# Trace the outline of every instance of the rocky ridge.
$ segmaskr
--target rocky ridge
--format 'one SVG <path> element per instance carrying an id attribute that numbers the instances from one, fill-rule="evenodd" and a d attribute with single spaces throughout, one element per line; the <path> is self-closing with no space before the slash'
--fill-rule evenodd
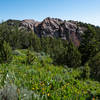
<path id="1" fill-rule="evenodd" d="M 59 38 L 64 39 L 70 41 L 68 40 L 72 40 L 75 45 L 78 46 L 80 45 L 80 41 L 81 37 L 80 39 L 81 33 L 82 35 L 85 29 L 81 27 L 78 27 L 77 22 L 73 21 L 64 21 L 60 19 L 55 18 L 51 18 L 49 17 L 45 19 L 41 22 L 38 22 L 34 20 L 25 20 L 21 21 L 20 26 L 21 28 L 25 28 L 30 29 L 40 37 L 44 36 L 45 37 Z"/>
<path id="2" fill-rule="evenodd" d="M 17 22 L 19 23 L 19 27 L 20 29 L 24 28 L 28 30 L 31 30 L 40 37 L 48 37 L 55 38 L 59 38 L 70 41 L 70 40 L 77 46 L 81 45 L 80 44 L 81 39 L 81 35 L 83 34 L 86 29 L 85 27 L 82 27 L 78 25 L 78 22 L 74 21 L 70 21 L 62 20 L 57 18 L 53 18 L 47 17 L 47 18 L 40 22 L 36 21 L 32 19 L 27 19 Z M 9 25 L 14 25 L 14 21 L 9 20 Z"/>

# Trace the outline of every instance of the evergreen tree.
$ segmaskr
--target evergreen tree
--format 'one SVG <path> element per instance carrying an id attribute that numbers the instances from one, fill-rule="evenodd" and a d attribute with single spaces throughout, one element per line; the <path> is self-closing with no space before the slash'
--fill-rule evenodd
<path id="1" fill-rule="evenodd" d="M 68 66 L 69 67 L 79 67 L 81 63 L 81 55 L 77 48 L 77 46 L 76 48 L 72 42 L 70 42 L 68 46 L 68 51 L 66 57 L 66 63 Z"/>
<path id="2" fill-rule="evenodd" d="M 14 27 L 12 28 L 10 33 L 9 36 L 9 42 L 13 48 L 13 49 L 20 48 L 21 48 L 20 43 L 20 32 L 21 32 L 18 27 L 17 25 L 16 27 Z M 22 32 L 22 34 L 23 34 L 23 33 Z"/>
<path id="3" fill-rule="evenodd" d="M 95 55 L 98 51 L 98 43 L 95 37 L 96 36 L 96 32 L 95 32 L 94 28 L 93 28 L 89 25 L 88 24 L 88 29 L 87 30 L 84 34 L 82 38 L 81 44 L 79 48 L 80 53 L 81 51 L 82 57 L 82 64 L 84 64 Z"/>
<path id="4" fill-rule="evenodd" d="M 12 47 L 13 49 L 18 48 L 19 48 L 20 42 L 19 43 L 20 34 L 19 36 L 20 31 L 21 30 L 19 30 L 17 25 L 15 26 L 11 26 L 6 23 L 8 22 L 5 22 L 1 24 L 0 27 L 1 36 L 2 40 L 4 40 L 8 43 L 9 41 L 9 43 Z"/>
<path id="5" fill-rule="evenodd" d="M 52 40 L 51 41 L 50 43 L 50 38 L 48 37 L 42 37 L 41 40 L 41 45 L 42 49 L 41 50 L 46 53 L 50 54 L 50 48 Z"/>
<path id="6" fill-rule="evenodd" d="M 12 57 L 12 50 L 9 44 L 10 43 L 8 43 L 5 41 L 1 42 L 4 44 L 1 44 L 0 49 L 0 63 L 7 62 L 11 61 Z"/>
<path id="7" fill-rule="evenodd" d="M 26 49 L 30 47 L 31 42 L 30 42 L 32 37 L 33 37 L 31 33 L 32 32 L 27 32 L 27 30 L 26 29 L 22 29 L 21 31 L 20 29 L 20 34 L 19 39 L 20 45 L 22 49 Z"/>
<path id="8" fill-rule="evenodd" d="M 99 80 L 100 82 L 100 52 L 98 53 L 89 61 L 89 65 L 91 68 L 91 74 L 93 78 Z"/>
<path id="9" fill-rule="evenodd" d="M 66 46 L 63 43 L 61 39 L 57 39 L 56 41 L 54 41 L 54 43 L 51 44 L 55 44 L 53 45 L 52 52 L 53 53 L 53 58 L 54 58 L 54 60 L 57 64 L 63 64 L 64 65 L 65 64 L 65 56 L 67 54 L 67 50 L 68 48 L 67 48 L 67 45 Z M 68 42 L 66 41 L 66 43 Z M 65 46 L 65 47 L 64 46 Z"/>
<path id="10" fill-rule="evenodd" d="M 7 27 L 3 27 L 6 25 L 2 24 L 0 26 L 0 63 L 7 62 L 8 62 L 12 59 L 11 52 L 12 54 L 12 50 L 9 44 L 10 43 L 8 43 L 5 41 L 7 37 L 6 34 L 6 29 L 5 28 Z"/>
<path id="11" fill-rule="evenodd" d="M 39 52 L 41 49 L 41 44 L 40 39 L 35 33 L 31 32 L 29 42 L 30 40 L 30 47 L 34 49 L 34 51 L 35 51 Z"/>

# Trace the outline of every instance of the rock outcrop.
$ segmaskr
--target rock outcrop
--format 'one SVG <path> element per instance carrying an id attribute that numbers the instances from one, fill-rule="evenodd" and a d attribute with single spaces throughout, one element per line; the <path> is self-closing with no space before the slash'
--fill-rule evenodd
<path id="1" fill-rule="evenodd" d="M 27 19 L 22 21 L 21 20 L 20 26 L 21 28 L 25 28 L 32 29 L 34 31 L 36 26 L 40 23 L 34 20 L 33 20 L 29 19 L 31 20 Z"/>
<path id="2" fill-rule="evenodd" d="M 59 38 L 64 39 L 70 41 L 70 40 L 74 42 L 73 43 L 77 46 L 81 45 L 80 44 L 80 39 L 81 39 L 80 37 L 82 33 L 83 35 L 84 30 L 83 28 L 78 26 L 77 23 L 78 22 L 72 21 L 64 21 L 60 19 L 55 18 L 51 18 L 49 17 L 45 19 L 41 22 L 39 22 L 32 20 L 25 20 L 21 21 L 20 26 L 21 28 L 25 28 L 30 29 L 40 37 L 44 36 L 45 37 Z"/>

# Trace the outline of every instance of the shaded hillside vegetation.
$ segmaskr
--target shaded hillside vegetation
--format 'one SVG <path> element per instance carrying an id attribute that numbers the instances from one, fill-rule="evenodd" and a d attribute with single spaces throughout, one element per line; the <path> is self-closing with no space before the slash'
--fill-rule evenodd
<path id="1" fill-rule="evenodd" d="M 0 24 L 0 56 L 1 74 L 0 86 L 2 90 L 1 89 L 1 94 L 3 93 L 5 94 L 6 89 L 9 88 L 14 89 L 15 93 L 17 99 L 21 100 L 22 99 L 24 94 L 28 95 L 31 98 L 40 99 L 41 100 L 40 98 L 45 99 L 55 100 L 55 99 L 59 100 L 64 99 L 62 100 L 70 99 L 75 100 L 80 99 L 84 100 L 92 98 L 98 98 L 95 100 L 99 100 L 100 94 L 100 89 L 99 91 L 100 83 L 99 84 L 100 71 L 100 28 L 92 25 L 80 22 L 70 21 L 63 21 L 59 19 L 49 18 L 45 18 L 42 22 L 38 22 L 33 20 L 25 20 L 21 21 L 15 20 L 9 20 Z M 22 93 L 16 93 L 16 89 Z M 40 84 L 44 84 L 42 88 L 42 85 L 40 88 Z M 8 83 L 10 86 L 5 87 Z M 7 76 L 9 79 L 7 84 Z M 48 84 L 52 84 L 50 88 Z M 68 86 L 65 84 L 69 84 Z M 72 89 L 73 87 L 73 91 L 71 91 Z M 27 94 L 28 92 L 29 90 L 29 94 Z M 26 68 L 28 67 L 29 69 Z"/>

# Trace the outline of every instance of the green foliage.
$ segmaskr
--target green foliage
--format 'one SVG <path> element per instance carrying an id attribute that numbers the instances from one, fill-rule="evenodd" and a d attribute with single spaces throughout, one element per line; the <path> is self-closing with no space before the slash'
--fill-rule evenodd
<path id="1" fill-rule="evenodd" d="M 7 62 L 11 61 L 12 57 L 12 50 L 9 44 L 10 43 L 8 43 L 4 41 L 0 48 L 0 63 Z"/>
<path id="2" fill-rule="evenodd" d="M 7 41 L 8 41 L 13 48 L 13 49 L 17 48 L 21 48 L 20 41 L 20 36 L 21 32 L 17 26 L 12 28 L 10 27 L 11 32 L 10 30 L 10 34 L 8 34 L 9 37 Z"/>
<path id="3" fill-rule="evenodd" d="M 100 27 L 96 27 L 96 35 L 97 41 L 98 39 L 100 43 Z"/>
<path id="4" fill-rule="evenodd" d="M 64 64 L 65 64 L 65 59 L 66 61 L 65 56 L 68 50 L 67 45 L 68 47 L 68 45 L 67 41 L 63 41 L 60 39 L 56 40 L 53 40 L 51 44 L 52 44 L 51 49 L 52 47 L 51 52 L 50 54 L 56 64 L 61 64 L 59 65 Z"/>
<path id="5" fill-rule="evenodd" d="M 96 39 L 96 34 L 95 30 L 92 26 L 88 25 L 88 29 L 87 30 L 82 37 L 81 46 L 80 44 L 79 51 L 81 52 L 82 56 L 82 63 L 83 65 L 90 59 L 98 52 L 98 41 Z"/>
<path id="6" fill-rule="evenodd" d="M 92 25 L 91 25 L 84 23 L 79 22 L 78 25 L 80 27 L 86 27 L 87 29 L 87 31 L 83 34 L 81 44 L 79 48 L 79 51 L 77 49 L 75 46 L 70 46 L 72 45 L 68 44 L 68 41 L 49 37 L 42 37 L 40 38 L 34 33 L 30 30 L 24 29 L 25 28 L 20 29 L 19 26 L 19 21 L 12 20 L 8 20 L 10 21 L 4 22 L 1 24 L 0 25 L 0 41 L 5 41 L 10 44 L 10 46 L 14 49 L 18 48 L 25 49 L 29 48 L 34 51 L 39 52 L 41 51 L 46 53 L 47 54 L 48 54 L 53 58 L 54 64 L 63 65 L 67 65 L 72 68 L 74 64 L 76 65 L 74 67 L 78 67 L 81 63 L 81 61 L 82 60 L 82 65 L 83 65 L 94 56 L 99 50 L 100 52 L 100 42 L 97 38 L 99 34 L 99 28 Z M 72 50 L 69 49 L 71 48 Z M 80 61 L 79 59 L 81 59 Z M 78 62 L 76 63 L 74 62 Z M 79 52 L 80 51 L 80 54 Z"/>
<path id="7" fill-rule="evenodd" d="M 35 57 L 34 53 L 30 53 L 32 52 L 28 50 L 26 56 L 27 54 L 26 60 L 26 64 L 33 64 L 35 59 Z"/>
<path id="8" fill-rule="evenodd" d="M 68 52 L 66 56 L 67 61 L 66 59 L 67 62 L 66 62 L 69 68 L 70 67 L 79 67 L 81 63 L 81 55 L 78 50 L 71 41 L 68 46 Z"/>
<path id="9" fill-rule="evenodd" d="M 42 47 L 42 51 L 46 52 L 48 54 L 52 57 L 55 64 L 66 65 L 68 65 L 70 67 L 78 67 L 81 63 L 81 55 L 78 51 L 78 50 L 74 45 L 73 43 L 72 45 L 72 42 L 68 44 L 68 42 L 60 39 L 45 38 L 42 38 L 41 41 Z"/>
<path id="10" fill-rule="evenodd" d="M 19 50 L 13 50 L 12 53 L 12 55 L 20 56 L 23 55 Z"/>
<path id="11" fill-rule="evenodd" d="M 46 53 L 50 55 L 52 57 L 55 64 L 64 64 L 65 62 L 65 57 L 64 59 L 66 52 L 67 54 L 67 50 L 68 42 L 64 40 L 58 39 L 53 39 L 49 37 L 47 38 L 42 38 L 41 41 L 41 50 Z"/>
<path id="12" fill-rule="evenodd" d="M 40 39 L 37 35 L 34 34 L 36 33 L 32 33 L 31 37 L 32 35 L 32 37 L 30 45 L 31 43 L 31 46 L 35 49 L 33 50 L 39 52 L 41 50 L 41 46 Z"/>
<path id="13" fill-rule="evenodd" d="M 95 55 L 97 56 L 94 56 L 89 62 L 90 67 L 91 65 L 91 73 L 94 78 L 95 79 L 100 81 L 100 52 Z"/>
<path id="14" fill-rule="evenodd" d="M 66 40 L 62 40 L 58 38 L 44 37 L 39 37 L 34 33 L 30 30 L 24 29 L 19 28 L 19 21 L 14 21 L 10 20 L 6 23 L 4 23 L 0 24 L 0 64 L 1 62 L 0 69 L 0 96 L 6 97 L 10 97 L 10 93 L 5 93 L 5 91 L 16 91 L 15 86 L 18 90 L 17 93 L 14 92 L 18 97 L 19 100 L 23 99 L 30 100 L 32 99 L 37 100 L 67 100 L 65 99 L 72 100 L 82 100 L 91 99 L 94 97 L 92 96 L 100 98 L 100 83 L 92 80 L 91 77 L 96 80 L 100 81 L 100 53 L 97 52 L 100 51 L 100 27 L 94 27 L 96 26 L 80 23 L 78 23 L 78 27 L 82 27 L 87 28 L 82 37 L 81 44 L 79 48 L 74 46 L 72 42 L 68 43 L 68 41 Z M 25 49 L 29 48 L 31 50 L 16 50 L 17 48 L 20 49 Z M 10 87 L 5 87 L 5 83 L 6 85 L 11 84 Z M 81 68 L 80 65 L 84 65 L 84 68 Z M 13 58 L 12 62 L 8 62 L 12 60 L 12 55 L 13 53 Z M 62 68 L 63 65 L 68 67 Z M 11 47 L 13 48 L 13 52 L 12 53 Z M 83 77 L 80 76 L 83 75 Z M 85 80 L 82 79 L 85 78 Z M 80 68 L 75 68 L 78 67 Z"/>
<path id="15" fill-rule="evenodd" d="M 51 63 L 52 65 L 53 60 L 49 57 L 51 56 L 44 54 L 46 53 L 41 53 L 41 54 L 38 58 L 38 63 L 39 61 L 42 67 L 49 65 L 48 64 L 50 65 Z"/>
<path id="16" fill-rule="evenodd" d="M 7 24 L 9 23 L 5 22 L 4 24 L 3 22 L 0 26 L 0 33 L 1 35 L 0 36 L 2 40 L 7 42 L 11 45 L 13 49 L 18 48 L 22 47 L 20 45 L 20 40 L 19 42 L 20 36 L 21 31 L 19 30 L 17 25 L 13 26 Z"/>
<path id="17" fill-rule="evenodd" d="M 81 76 L 80 78 L 82 71 L 81 68 L 75 68 L 77 69 L 69 68 L 65 68 L 61 66 L 55 66 L 50 63 L 52 61 L 48 60 L 51 59 L 50 57 L 45 55 L 44 53 L 40 54 L 41 53 L 35 53 L 35 58 L 36 56 L 37 60 L 34 60 L 34 64 L 29 64 L 27 65 L 21 61 L 26 60 L 28 50 L 17 50 L 21 53 L 23 54 L 19 55 L 15 55 L 14 53 L 14 58 L 12 62 L 8 64 L 2 64 L 0 67 L 0 97 L 7 97 L 8 100 L 9 100 L 15 97 L 16 97 L 20 100 L 22 99 L 25 100 L 67 100 L 85 100 L 89 99 L 90 100 L 94 98 L 98 100 L 100 95 L 100 83 L 95 81 L 93 81 L 89 78 L 88 80 L 82 80 Z M 43 67 L 40 59 L 43 59 L 45 63 Z M 9 96 L 9 99 L 8 98 Z"/>
<path id="18" fill-rule="evenodd" d="M 84 67 L 83 74 L 85 79 L 89 79 L 90 77 L 90 68 L 87 62 Z"/>

